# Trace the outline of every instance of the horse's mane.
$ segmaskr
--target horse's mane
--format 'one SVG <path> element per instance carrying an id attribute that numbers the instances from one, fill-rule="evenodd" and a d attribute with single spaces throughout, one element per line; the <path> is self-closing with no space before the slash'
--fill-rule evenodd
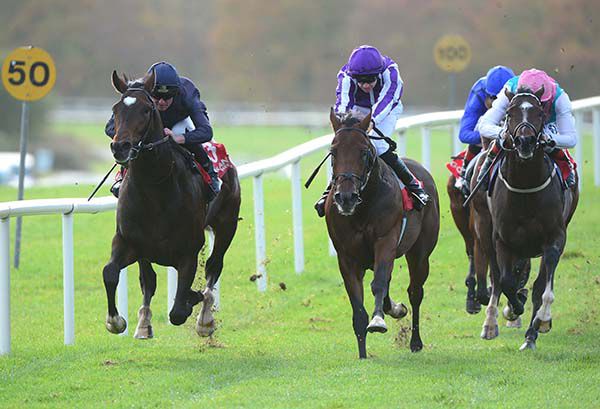
<path id="1" fill-rule="evenodd" d="M 356 124 L 361 122 L 362 118 L 357 117 L 355 112 L 351 111 L 341 114 L 337 114 L 342 126 L 347 127 L 351 127 L 355 125 Z"/>

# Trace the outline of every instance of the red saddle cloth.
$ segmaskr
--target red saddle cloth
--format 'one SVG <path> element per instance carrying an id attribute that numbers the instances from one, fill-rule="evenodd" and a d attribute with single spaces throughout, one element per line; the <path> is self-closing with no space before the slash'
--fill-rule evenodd
<path id="1" fill-rule="evenodd" d="M 403 207 L 405 211 L 409 211 L 414 209 L 414 206 L 412 196 L 406 187 L 403 187 L 401 191 L 402 195 L 402 197 Z"/>
<path id="2" fill-rule="evenodd" d="M 234 167 L 233 163 L 230 159 L 224 145 L 210 140 L 202 145 L 212 163 L 215 170 L 221 179 L 227 170 Z M 201 174 L 205 183 L 210 184 L 210 176 L 197 161 L 197 167 Z"/>
<path id="3" fill-rule="evenodd" d="M 459 179 L 462 172 L 463 165 L 464 163 L 464 159 L 467 153 L 466 148 L 465 150 L 452 157 L 450 162 L 446 163 L 447 168 L 452 174 L 456 179 Z"/>
<path id="4" fill-rule="evenodd" d="M 558 153 L 554 158 L 557 165 L 560 171 L 564 181 L 566 182 L 568 176 L 572 168 L 575 172 L 577 168 L 577 164 L 567 149 L 561 149 L 562 153 Z"/>

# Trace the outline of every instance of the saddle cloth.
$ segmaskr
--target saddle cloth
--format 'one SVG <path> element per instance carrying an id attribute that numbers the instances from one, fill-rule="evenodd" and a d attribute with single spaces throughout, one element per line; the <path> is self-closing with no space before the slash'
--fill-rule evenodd
<path id="1" fill-rule="evenodd" d="M 229 157 L 224 145 L 213 141 L 210 141 L 203 144 L 202 145 L 212 163 L 215 170 L 221 179 L 228 169 L 235 167 L 235 166 Z M 206 184 L 210 185 L 210 176 L 196 160 L 196 168 L 202 176 Z"/>

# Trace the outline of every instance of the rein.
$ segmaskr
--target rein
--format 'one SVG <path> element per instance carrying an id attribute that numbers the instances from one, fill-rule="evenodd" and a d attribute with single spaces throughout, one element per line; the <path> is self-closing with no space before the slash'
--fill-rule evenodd
<path id="1" fill-rule="evenodd" d="M 505 133 L 510 137 L 512 148 L 506 147 L 503 140 L 500 145 L 503 150 L 509 151 L 513 151 L 517 149 L 515 144 L 516 136 L 521 129 L 525 128 L 529 128 L 535 134 L 536 142 L 536 147 L 542 144 L 541 138 L 543 130 L 544 124 L 543 120 L 540 129 L 536 129 L 534 125 L 527 121 L 523 121 L 518 124 L 512 132 L 508 130 L 508 120 L 505 120 L 505 127 L 506 125 Z M 516 105 L 511 103 L 516 98 L 522 96 L 526 96 L 533 97 L 540 107 L 542 107 L 542 103 L 540 99 L 534 94 L 527 92 L 522 92 L 514 95 L 510 102 L 511 102 L 507 110 L 507 112 L 516 107 Z M 508 113 L 506 116 L 508 117 Z"/>

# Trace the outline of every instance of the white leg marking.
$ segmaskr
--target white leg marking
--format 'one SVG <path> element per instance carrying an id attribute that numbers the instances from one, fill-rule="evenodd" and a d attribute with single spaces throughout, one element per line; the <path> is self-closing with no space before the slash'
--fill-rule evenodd
<path id="1" fill-rule="evenodd" d="M 542 305 L 536 314 L 537 318 L 543 322 L 549 321 L 551 318 L 551 305 L 554 300 L 554 295 L 551 287 L 551 283 L 549 281 L 546 286 L 545 290 L 542 296 Z"/>

